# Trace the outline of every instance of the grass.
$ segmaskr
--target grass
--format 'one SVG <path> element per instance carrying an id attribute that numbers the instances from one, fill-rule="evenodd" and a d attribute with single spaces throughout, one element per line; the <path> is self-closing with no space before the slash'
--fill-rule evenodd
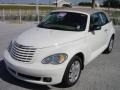
<path id="1" fill-rule="evenodd" d="M 22 6 L 23 5 L 19 6 L 21 5 L 0 5 L 0 9 L 10 10 L 8 9 L 14 10 L 19 9 L 30 10 L 34 10 L 36 8 L 35 5 L 31 5 L 30 7 L 30 5 L 26 5 Z M 42 10 L 52 10 L 56 8 L 53 6 L 43 5 L 39 5 L 39 9 Z"/>
<path id="2" fill-rule="evenodd" d="M 108 13 L 110 17 L 120 17 L 120 11 L 112 11 L 106 10 L 104 11 Z"/>
<path id="3" fill-rule="evenodd" d="M 0 4 L 0 12 L 1 10 L 1 13 L 4 8 L 4 12 L 8 14 L 5 15 L 10 16 L 14 16 L 18 15 L 20 9 L 22 12 L 23 19 L 24 18 L 26 18 L 25 20 L 29 18 L 30 18 L 31 15 L 34 15 L 32 16 L 36 15 L 35 10 L 36 10 L 36 6 L 34 5 L 29 5 L 25 4 L 27 5 L 23 4 Z M 45 16 L 49 11 L 50 13 L 50 11 L 55 9 L 55 6 L 51 5 L 50 6 L 48 5 L 39 5 L 39 12 L 41 16 Z M 24 17 L 24 16 L 28 16 L 28 18 Z"/>
<path id="4" fill-rule="evenodd" d="M 113 13 L 112 11 L 112 16 L 115 17 L 120 17 L 120 11 L 114 11 Z"/>

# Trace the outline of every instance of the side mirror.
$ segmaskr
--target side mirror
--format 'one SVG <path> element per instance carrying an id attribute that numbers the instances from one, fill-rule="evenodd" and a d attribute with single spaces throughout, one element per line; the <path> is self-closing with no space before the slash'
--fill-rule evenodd
<path id="1" fill-rule="evenodd" d="M 101 28 L 101 26 L 99 25 L 93 25 L 91 26 L 90 27 L 90 31 L 100 30 Z"/>

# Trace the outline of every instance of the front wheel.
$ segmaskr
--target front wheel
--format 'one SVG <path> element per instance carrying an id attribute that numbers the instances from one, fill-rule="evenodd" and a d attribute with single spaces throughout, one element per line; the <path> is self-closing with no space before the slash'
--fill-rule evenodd
<path id="1" fill-rule="evenodd" d="M 110 40 L 109 44 L 107 48 L 104 52 L 106 54 L 110 54 L 108 53 L 112 52 L 113 47 L 114 43 L 114 38 L 113 36 Z"/>
<path id="2" fill-rule="evenodd" d="M 81 62 L 81 58 L 77 56 L 76 57 L 75 55 L 69 63 L 66 69 L 63 79 L 62 84 L 66 87 L 68 87 L 74 85 L 78 80 L 80 76 L 81 72 L 81 65 L 82 67 Z"/>

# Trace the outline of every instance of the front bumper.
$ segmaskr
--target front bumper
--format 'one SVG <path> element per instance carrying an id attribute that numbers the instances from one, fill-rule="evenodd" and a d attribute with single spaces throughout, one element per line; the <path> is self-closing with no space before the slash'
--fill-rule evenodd
<path id="1" fill-rule="evenodd" d="M 40 84 L 51 84 L 49 85 L 57 84 L 61 82 L 64 74 L 64 72 L 66 68 L 66 66 L 64 65 L 42 65 L 42 67 L 39 63 L 35 63 L 29 64 L 21 63 L 13 59 L 10 55 L 7 50 L 4 53 L 4 60 L 8 71 L 15 77 L 21 80 L 33 83 Z"/>

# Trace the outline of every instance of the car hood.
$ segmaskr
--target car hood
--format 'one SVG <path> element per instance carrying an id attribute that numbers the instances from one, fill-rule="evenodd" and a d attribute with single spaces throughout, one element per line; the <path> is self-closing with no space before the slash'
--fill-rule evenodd
<path id="1" fill-rule="evenodd" d="M 29 30 L 26 31 L 19 36 L 18 37 L 15 41 L 20 44 L 23 45 L 27 46 L 31 46 L 39 48 L 44 48 L 53 46 L 66 43 L 69 42 L 80 39 L 81 38 L 85 37 L 85 32 L 83 31 L 84 32 L 69 31 L 56 30 L 48 29 L 40 28 L 37 27 L 33 28 Z"/>

